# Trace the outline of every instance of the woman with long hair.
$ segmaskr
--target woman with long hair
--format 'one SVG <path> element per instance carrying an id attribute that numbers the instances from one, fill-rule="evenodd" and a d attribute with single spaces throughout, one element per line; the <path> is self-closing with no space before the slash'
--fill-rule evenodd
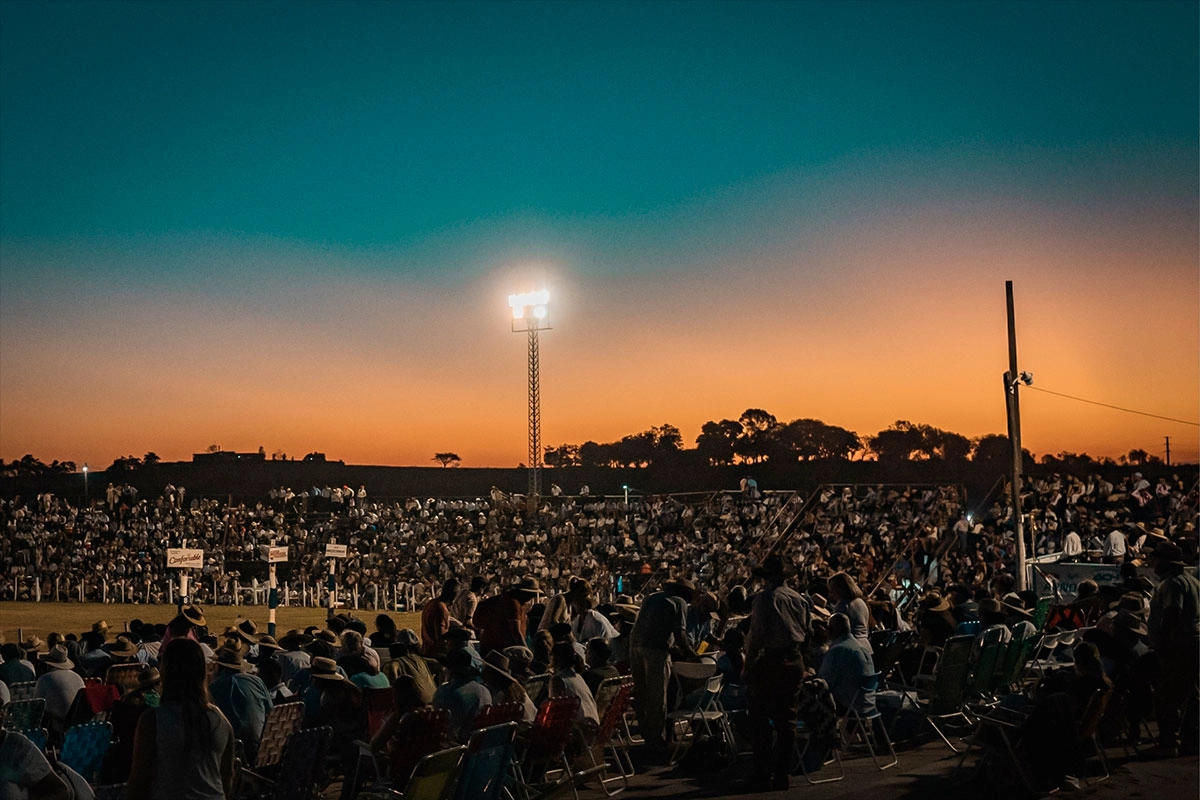
<path id="1" fill-rule="evenodd" d="M 140 718 L 135 736 L 133 758 L 128 784 L 128 797 L 132 800 L 225 800 L 233 795 L 234 738 L 231 724 L 210 700 L 207 685 L 207 664 L 200 644 L 190 638 L 175 638 L 160 653 L 159 669 L 162 675 L 162 693 L 159 708 L 147 710 Z"/>
<path id="2" fill-rule="evenodd" d="M 866 643 L 869 649 L 870 611 L 863 594 L 853 577 L 844 572 L 837 572 L 829 577 L 827 582 L 830 598 L 833 603 L 832 612 L 845 614 L 850 619 L 852 636 Z"/>

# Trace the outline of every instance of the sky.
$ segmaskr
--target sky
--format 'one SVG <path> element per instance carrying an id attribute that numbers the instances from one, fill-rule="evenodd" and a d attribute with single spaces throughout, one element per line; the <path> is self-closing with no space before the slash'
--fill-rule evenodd
<path id="1" fill-rule="evenodd" d="M 1034 372 L 1034 388 L 1020 390 L 1024 445 L 1036 454 L 1070 451 L 1115 457 L 1137 448 L 1178 461 L 1200 457 L 1200 176 L 1198 9 L 1195 2 L 391 2 L 4 2 L 0 6 L 0 457 L 72 460 L 99 470 L 126 453 L 182 461 L 210 446 L 300 456 L 315 450 L 354 464 L 432 465 L 434 452 L 455 451 L 465 466 L 513 466 L 527 460 L 526 336 L 511 332 L 507 294 L 547 288 L 551 329 L 539 335 L 543 444 L 602 442 L 672 423 L 691 447 L 703 424 L 761 407 L 783 421 L 813 417 L 869 436 L 902 418 L 975 437 L 1006 430 L 1001 378 L 1008 365 L 1005 280 L 1013 280 L 1020 369 Z M 1063 398 L 1063 394 L 1174 419 L 1157 419 Z"/>

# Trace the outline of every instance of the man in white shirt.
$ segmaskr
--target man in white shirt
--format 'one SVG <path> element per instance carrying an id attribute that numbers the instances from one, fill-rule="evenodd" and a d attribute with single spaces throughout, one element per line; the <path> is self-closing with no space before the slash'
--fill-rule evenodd
<path id="1" fill-rule="evenodd" d="M 1064 559 L 1077 560 L 1083 551 L 1081 538 L 1077 532 L 1073 530 L 1067 533 L 1064 539 L 1062 551 Z"/>
<path id="2" fill-rule="evenodd" d="M 1113 529 L 1106 537 L 1103 544 L 1103 561 L 1106 563 L 1115 564 L 1123 561 L 1126 551 L 1126 538 L 1123 532 L 1118 529 Z"/>

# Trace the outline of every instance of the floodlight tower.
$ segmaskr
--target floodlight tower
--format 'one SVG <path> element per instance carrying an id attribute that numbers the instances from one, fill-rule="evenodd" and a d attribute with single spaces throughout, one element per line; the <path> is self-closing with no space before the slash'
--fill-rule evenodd
<path id="1" fill-rule="evenodd" d="M 549 330 L 547 311 L 549 295 L 547 290 L 510 295 L 508 301 L 513 314 L 511 330 L 517 333 L 526 332 L 528 339 L 528 467 L 529 471 L 528 486 L 529 508 L 536 509 L 541 490 L 541 460 L 540 379 L 538 333 L 542 330 Z"/>

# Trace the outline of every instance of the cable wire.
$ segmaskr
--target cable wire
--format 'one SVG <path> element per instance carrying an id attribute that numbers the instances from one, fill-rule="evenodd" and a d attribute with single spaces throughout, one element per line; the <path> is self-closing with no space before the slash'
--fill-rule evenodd
<path id="1" fill-rule="evenodd" d="M 1184 420 L 1150 413 L 1126 408 L 1070 395 L 1045 389 L 1037 386 L 1030 385 L 1025 388 L 1027 388 L 1053 395 L 1086 403 L 1104 407 L 1125 412 L 1193 426 L 1200 427 L 1200 422 Z"/>

